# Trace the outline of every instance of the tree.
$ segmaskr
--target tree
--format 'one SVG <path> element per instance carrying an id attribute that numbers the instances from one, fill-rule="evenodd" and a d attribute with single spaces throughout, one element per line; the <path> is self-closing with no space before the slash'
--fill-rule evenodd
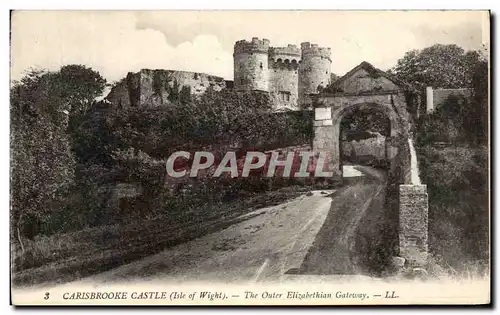
<path id="1" fill-rule="evenodd" d="M 429 85 L 434 87 L 453 88 L 472 88 L 472 97 L 449 95 L 432 114 L 421 116 L 419 124 L 420 131 L 418 140 L 421 145 L 434 142 L 460 142 L 475 145 L 487 143 L 488 137 L 488 86 L 489 82 L 488 63 L 488 58 L 478 51 L 465 52 L 460 48 L 454 45 L 435 45 L 425 49 L 421 52 L 415 51 L 408 52 L 392 70 L 400 77 L 422 88 Z"/>
<path id="2" fill-rule="evenodd" d="M 56 74 L 43 71 L 31 71 L 19 82 L 15 82 L 11 88 L 11 188 L 11 213 L 12 223 L 22 248 L 22 235 L 30 238 L 37 234 L 39 222 L 45 220 L 49 215 L 53 206 L 65 192 L 73 177 L 74 163 L 66 130 L 65 120 L 66 116 L 64 102 L 60 95 L 54 92 L 59 83 Z"/>
<path id="3" fill-rule="evenodd" d="M 464 114 L 465 118 L 463 123 L 463 127 L 470 142 L 477 144 L 485 144 L 488 142 L 489 100 L 489 77 L 488 60 L 483 55 L 474 69 L 472 76 L 473 96 L 472 95 L 471 106 L 466 107 L 466 111 Z"/>
<path id="4" fill-rule="evenodd" d="M 68 105 L 71 115 L 78 115 L 80 116 L 85 113 L 96 97 L 101 95 L 106 86 L 106 80 L 96 71 L 83 65 L 67 65 L 62 67 L 57 74 L 57 79 L 59 80 L 58 91 L 62 98 L 64 98 Z"/>
<path id="5" fill-rule="evenodd" d="M 75 143 L 79 139 L 74 139 L 75 135 L 80 127 L 84 116 L 93 103 L 96 97 L 100 96 L 103 92 L 106 86 L 106 80 L 96 71 L 83 65 L 67 65 L 62 67 L 58 72 L 54 74 L 54 79 L 57 88 L 51 92 L 58 95 L 62 98 L 65 109 L 68 113 L 68 131 Z"/>
<path id="6" fill-rule="evenodd" d="M 470 51 L 466 52 L 458 46 L 453 44 L 449 45 L 437 44 L 422 50 L 412 50 L 406 53 L 389 72 L 393 74 L 398 78 L 408 83 L 412 84 L 419 89 L 423 89 L 427 86 L 431 86 L 435 88 L 461 88 L 472 87 L 472 74 L 480 59 L 480 54 L 476 51 Z"/>
<path id="7" fill-rule="evenodd" d="M 345 134 L 347 138 L 358 137 L 362 135 L 372 137 L 374 136 L 369 133 L 373 133 L 377 132 L 386 137 L 390 136 L 390 122 L 388 118 L 384 113 L 374 110 L 376 111 L 355 111 L 347 115 L 342 119 L 341 124 L 341 131 L 344 136 Z"/>
<path id="8" fill-rule="evenodd" d="M 50 220 L 51 214 L 59 207 L 63 207 L 63 198 L 74 178 L 75 163 L 72 151 L 72 143 L 74 132 L 80 120 L 96 97 L 102 93 L 106 82 L 96 70 L 80 65 L 68 65 L 55 72 L 40 70 L 29 71 L 21 80 L 11 85 L 11 174 L 12 191 L 11 196 L 11 213 L 12 223 L 16 228 L 17 237 L 22 247 L 22 237 L 33 237 L 40 232 L 41 224 Z"/>

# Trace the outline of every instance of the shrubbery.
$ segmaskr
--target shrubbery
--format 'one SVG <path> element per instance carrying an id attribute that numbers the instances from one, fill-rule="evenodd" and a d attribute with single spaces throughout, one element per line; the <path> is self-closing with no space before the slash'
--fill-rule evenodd
<path id="1" fill-rule="evenodd" d="M 72 152 L 72 135 L 73 127 L 92 102 L 103 90 L 106 82 L 98 73 L 89 68 L 79 65 L 68 65 L 55 72 L 41 71 L 31 71 L 18 82 L 14 82 L 11 88 L 11 147 L 12 151 L 11 178 L 11 223 L 13 227 L 11 237 L 16 238 L 23 251 L 23 238 L 31 239 L 36 235 L 47 231 L 54 213 L 64 208 L 73 183 L 75 162 Z"/>
<path id="2" fill-rule="evenodd" d="M 422 116 L 419 122 L 416 143 L 421 179 L 428 186 L 429 202 L 429 248 L 442 266 L 463 269 L 469 266 L 477 266 L 475 261 L 489 259 L 489 206 L 488 199 L 489 193 L 488 136 L 488 63 L 484 60 L 478 60 L 467 74 L 470 78 L 473 89 L 472 97 L 468 98 L 451 96 L 431 114 Z"/>
<path id="3" fill-rule="evenodd" d="M 431 252 L 439 258 L 445 266 L 449 265 L 455 268 L 465 267 L 469 261 L 487 260 L 489 256 L 489 234 L 488 151 L 487 147 L 453 146 L 437 148 L 430 145 L 419 148 L 418 155 L 422 180 L 428 186 L 429 202 L 429 244 Z"/>
<path id="4" fill-rule="evenodd" d="M 168 182 L 165 167 L 166 160 L 174 151 L 210 151 L 219 159 L 229 150 L 236 151 L 238 156 L 250 150 L 262 151 L 294 145 L 307 144 L 312 136 L 312 112 L 274 112 L 268 94 L 260 92 L 239 92 L 232 90 L 214 91 L 210 90 L 200 98 L 191 100 L 189 104 L 178 102 L 162 107 L 148 107 L 121 109 L 104 102 L 94 104 L 82 121 L 76 134 L 74 149 L 80 166 L 76 180 L 82 189 L 76 195 L 89 194 L 93 209 L 100 209 L 102 215 L 95 215 L 90 209 L 82 211 L 77 205 L 72 208 L 80 214 L 73 217 L 80 221 L 82 212 L 96 218 L 103 217 L 110 223 L 130 218 L 126 213 L 114 218 L 104 214 L 111 211 L 104 206 L 106 195 L 96 190 L 107 183 L 127 182 L 140 183 L 144 189 L 143 194 L 129 203 L 139 205 L 140 210 L 131 208 L 130 214 L 186 210 L 191 207 L 228 201 L 236 198 L 286 185 L 287 181 L 276 182 L 258 177 L 240 178 L 224 178 L 198 177 L 176 183 Z M 99 220 L 81 220 L 89 224 L 100 224 Z M 98 174 L 92 171 L 98 169 Z"/>

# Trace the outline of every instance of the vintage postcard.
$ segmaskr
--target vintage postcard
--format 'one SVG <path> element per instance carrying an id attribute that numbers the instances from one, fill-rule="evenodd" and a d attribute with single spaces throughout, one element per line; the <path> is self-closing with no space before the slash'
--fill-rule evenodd
<path id="1" fill-rule="evenodd" d="M 490 226 L 490 11 L 30 11 L 11 11 L 10 114 L 10 184 L 11 304 L 20 305 L 356 305 L 487 304 L 491 303 Z"/>

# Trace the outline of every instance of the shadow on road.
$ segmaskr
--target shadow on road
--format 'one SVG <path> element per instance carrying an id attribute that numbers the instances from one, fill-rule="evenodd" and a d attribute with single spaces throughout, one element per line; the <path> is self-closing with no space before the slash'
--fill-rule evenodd
<path id="1" fill-rule="evenodd" d="M 332 195 L 332 205 L 329 213 L 321 229 L 318 233 L 298 272 L 304 274 L 324 275 L 329 274 L 381 276 L 387 268 L 397 242 L 397 218 L 388 212 L 385 200 L 386 188 L 386 175 L 379 170 L 362 167 L 358 169 L 367 176 L 354 178 L 345 181 L 345 186 Z"/>

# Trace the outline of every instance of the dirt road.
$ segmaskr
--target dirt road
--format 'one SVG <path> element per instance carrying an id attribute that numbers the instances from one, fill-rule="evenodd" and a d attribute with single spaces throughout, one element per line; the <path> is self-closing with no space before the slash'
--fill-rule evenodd
<path id="1" fill-rule="evenodd" d="M 154 279 L 160 278 L 170 282 L 176 282 L 214 280 L 226 282 L 245 281 L 260 281 L 264 279 L 278 280 L 287 270 L 299 267 L 329 211 L 331 199 L 327 195 L 333 191 L 317 192 L 310 196 L 302 196 L 294 200 L 280 205 L 258 210 L 248 214 L 249 219 L 233 225 L 226 229 L 168 249 L 160 253 L 130 264 L 122 266 L 91 278 L 92 281 L 107 282 L 149 278 Z"/>
<path id="2" fill-rule="evenodd" d="M 390 218 L 387 218 L 385 210 L 385 192 L 386 178 L 384 172 L 372 168 L 357 166 L 356 169 L 367 175 L 361 179 L 356 180 L 334 193 L 331 209 L 321 229 L 318 233 L 301 267 L 301 273 L 310 274 L 375 275 L 381 272 L 387 264 L 391 256 L 390 249 L 393 245 L 389 243 L 394 240 L 390 234 L 392 230 Z"/>
<path id="3" fill-rule="evenodd" d="M 354 177 L 348 180 L 346 186 L 336 191 L 317 191 L 280 205 L 257 210 L 247 215 L 249 219 L 233 225 L 226 229 L 168 249 L 160 253 L 84 280 L 94 283 L 103 282 L 146 280 L 165 281 L 170 283 L 190 281 L 215 281 L 228 283 L 246 281 L 252 282 L 273 281 L 282 281 L 291 274 L 343 274 L 366 273 L 362 266 L 367 256 L 360 253 L 372 243 L 363 244 L 373 236 L 372 229 L 368 235 L 360 226 L 367 214 L 377 214 L 370 207 L 374 202 L 380 208 L 383 197 L 385 178 L 383 173 L 377 170 L 365 167 L 357 167 L 347 172 L 362 177 Z M 371 223 L 365 226 L 372 228 Z"/>

